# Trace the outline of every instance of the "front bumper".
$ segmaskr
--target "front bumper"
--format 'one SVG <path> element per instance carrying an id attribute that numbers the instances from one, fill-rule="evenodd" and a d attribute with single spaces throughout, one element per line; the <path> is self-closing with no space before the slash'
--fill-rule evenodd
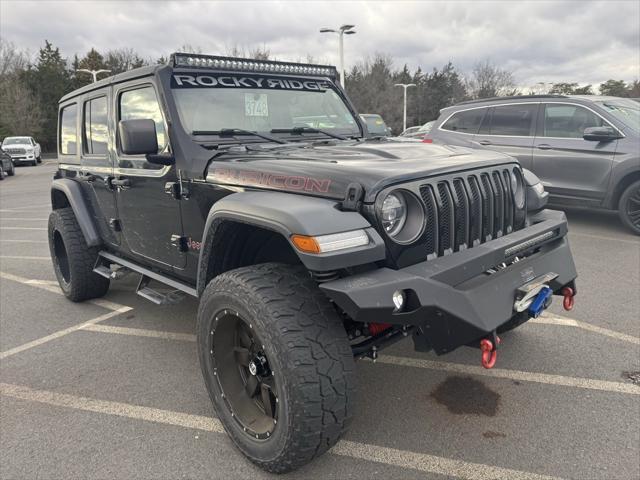
<path id="1" fill-rule="evenodd" d="M 535 277 L 551 272 L 558 276 L 548 284 L 556 295 L 567 284 L 575 290 L 574 281 L 577 275 L 567 238 L 567 222 L 563 212 L 544 210 L 532 217 L 529 227 L 461 252 L 423 262 L 398 270 L 383 268 L 321 284 L 320 288 L 356 322 L 385 323 L 417 326 L 432 349 L 441 354 L 483 338 L 506 323 L 515 315 L 514 304 L 518 288 Z M 393 292 L 403 290 L 407 296 L 406 306 L 403 312 L 394 313 Z M 509 265 L 492 274 L 485 272 L 504 263 Z M 521 260 L 512 262 L 517 255 Z"/>
<path id="2" fill-rule="evenodd" d="M 29 154 L 27 155 L 21 155 L 15 156 L 11 155 L 12 160 L 14 164 L 27 163 L 29 163 L 33 162 L 36 158 L 33 154 Z"/>

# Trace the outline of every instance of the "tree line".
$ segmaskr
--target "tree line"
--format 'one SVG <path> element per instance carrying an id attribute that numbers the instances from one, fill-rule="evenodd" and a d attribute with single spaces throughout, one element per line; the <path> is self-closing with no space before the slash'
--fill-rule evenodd
<path id="1" fill-rule="evenodd" d="M 450 62 L 441 67 L 424 72 L 420 67 L 412 71 L 405 65 L 401 68 L 396 67 L 391 55 L 375 54 L 356 63 L 346 74 L 345 82 L 346 90 L 360 113 L 380 113 L 395 133 L 401 133 L 403 117 L 403 89 L 395 86 L 399 83 L 412 83 L 416 86 L 408 90 L 407 125 L 421 125 L 438 117 L 440 109 L 465 100 L 510 95 L 533 94 L 596 94 L 596 88 L 592 85 L 580 86 L 577 82 L 539 83 L 524 91 L 517 88 L 513 73 L 487 60 L 478 62 L 470 72 L 461 72 Z M 167 62 L 168 58 L 146 59 L 130 48 L 116 49 L 100 52 L 92 48 L 82 57 L 65 58 L 57 47 L 47 41 L 34 57 L 4 39 L 0 39 L 0 138 L 11 135 L 30 135 L 37 138 L 46 152 L 55 151 L 58 102 L 63 95 L 92 82 L 92 75 L 77 71 L 83 69 L 93 70 L 106 69 L 112 75 L 146 65 Z M 640 97 L 640 83 L 637 79 L 628 83 L 623 80 L 610 79 L 600 84 L 597 89 L 600 94 L 624 97 Z M 226 55 L 264 60 L 275 59 L 266 48 L 246 49 L 235 46 L 226 50 Z M 184 44 L 178 51 L 199 52 L 199 49 Z M 316 63 L 310 55 L 303 62 Z"/>

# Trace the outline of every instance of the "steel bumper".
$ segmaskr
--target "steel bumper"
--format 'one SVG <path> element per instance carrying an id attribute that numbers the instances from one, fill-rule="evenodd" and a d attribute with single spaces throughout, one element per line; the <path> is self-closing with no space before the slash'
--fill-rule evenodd
<path id="1" fill-rule="evenodd" d="M 484 337 L 506 323 L 515 315 L 514 304 L 518 288 L 534 278 L 552 271 L 558 275 L 549 285 L 557 295 L 564 286 L 571 286 L 575 290 L 576 269 L 566 236 L 567 222 L 563 211 L 543 210 L 531 218 L 529 227 L 469 249 L 397 270 L 383 268 L 321 284 L 320 288 L 353 319 L 360 322 L 400 324 L 418 326 L 418 332 L 424 336 L 430 348 L 441 354 Z M 393 292 L 402 290 L 407 298 L 404 310 L 394 313 Z M 486 272 L 504 264 L 508 265 L 491 274 Z"/>

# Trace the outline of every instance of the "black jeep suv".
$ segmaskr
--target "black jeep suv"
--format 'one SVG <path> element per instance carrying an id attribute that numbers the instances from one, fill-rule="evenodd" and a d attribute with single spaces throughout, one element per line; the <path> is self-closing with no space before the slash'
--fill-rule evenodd
<path id="1" fill-rule="evenodd" d="M 344 433 L 354 413 L 355 358 L 376 358 L 381 349 L 411 334 L 417 350 L 443 354 L 465 344 L 481 348 L 482 365 L 490 369 L 496 361 L 497 333 L 516 327 L 548 306 L 553 294 L 563 296 L 566 308 L 572 306 L 576 273 L 566 235 L 568 226 L 563 213 L 544 209 L 547 195 L 535 176 L 523 170 L 514 158 L 498 153 L 373 138 L 338 84 L 334 67 L 174 53 L 168 65 L 141 68 L 88 85 L 62 98 L 59 113 L 59 166 L 50 191 L 53 209 L 49 221 L 49 245 L 56 275 L 66 296 L 75 302 L 105 295 L 111 281 L 129 272 L 140 276 L 137 293 L 156 303 L 174 303 L 186 294 L 200 298 L 197 323 L 198 354 L 205 383 L 221 422 L 242 453 L 269 472 L 289 472 L 329 449 Z"/>

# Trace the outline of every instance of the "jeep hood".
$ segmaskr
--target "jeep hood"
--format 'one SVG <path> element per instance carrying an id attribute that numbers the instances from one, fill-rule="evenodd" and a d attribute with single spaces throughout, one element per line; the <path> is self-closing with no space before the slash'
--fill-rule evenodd
<path id="1" fill-rule="evenodd" d="M 240 153 L 226 153 L 210 163 L 206 172 L 207 182 L 240 187 L 268 189 L 344 200 L 347 188 L 352 183 L 358 183 L 365 189 L 364 203 L 373 203 L 380 190 L 389 186 L 457 171 L 463 171 L 516 162 L 512 157 L 495 152 L 475 150 L 459 147 L 409 142 L 398 142 L 381 140 L 345 145 L 309 145 L 281 146 Z"/>

